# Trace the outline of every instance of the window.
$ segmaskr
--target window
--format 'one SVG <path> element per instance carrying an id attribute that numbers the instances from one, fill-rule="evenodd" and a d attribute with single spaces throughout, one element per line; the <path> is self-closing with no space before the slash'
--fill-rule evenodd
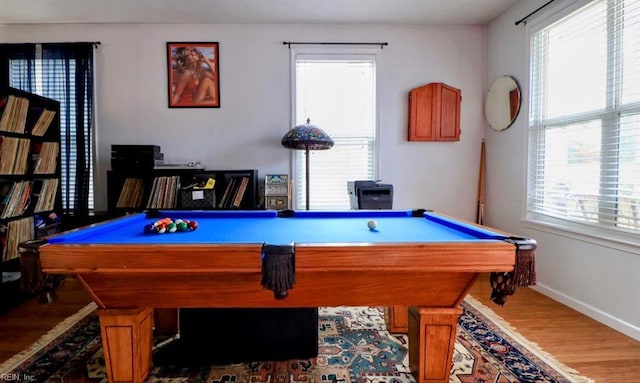
<path id="1" fill-rule="evenodd" d="M 309 160 L 310 196 L 310 209 L 349 209 L 350 205 L 347 185 L 347 181 L 375 179 L 376 161 L 376 53 L 317 55 L 298 51 L 293 54 L 295 67 L 294 80 L 295 105 L 293 113 L 295 125 L 304 124 L 308 118 L 311 124 L 323 129 L 334 141 L 334 147 L 328 150 L 311 151 Z M 294 170 L 295 208 L 302 208 L 306 205 L 305 151 L 295 151 Z"/>
<path id="2" fill-rule="evenodd" d="M 60 139 L 61 181 L 62 207 L 64 212 L 82 215 L 94 209 L 93 176 L 93 44 L 89 43 L 59 44 L 6 44 L 1 47 L 8 52 L 8 61 L 6 65 L 8 73 L 8 86 L 20 89 L 59 101 L 61 109 L 60 117 L 61 123 Z"/>
<path id="3" fill-rule="evenodd" d="M 529 122 L 529 174 L 527 208 L 529 217 L 539 221 L 558 224 L 591 232 L 595 231 L 606 237 L 612 234 L 640 234 L 640 69 L 640 0 L 602 0 L 594 1 L 550 25 L 533 31 L 531 38 L 531 98 Z"/>

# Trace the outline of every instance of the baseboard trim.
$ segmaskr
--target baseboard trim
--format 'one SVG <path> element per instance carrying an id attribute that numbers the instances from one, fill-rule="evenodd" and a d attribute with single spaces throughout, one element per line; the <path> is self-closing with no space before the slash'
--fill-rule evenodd
<path id="1" fill-rule="evenodd" d="M 630 337 L 640 342 L 640 328 L 617 318 L 603 311 L 586 304 L 567 295 L 550 288 L 543 284 L 538 283 L 533 289 L 538 292 L 571 308 L 605 325 Z"/>

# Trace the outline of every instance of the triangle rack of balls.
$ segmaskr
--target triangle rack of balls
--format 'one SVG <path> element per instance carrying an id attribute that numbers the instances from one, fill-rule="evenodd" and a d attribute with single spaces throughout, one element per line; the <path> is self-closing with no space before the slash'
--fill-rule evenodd
<path id="1" fill-rule="evenodd" d="M 197 221 L 193 220 L 183 219 L 179 219 L 163 218 L 145 226 L 144 232 L 148 234 L 158 234 L 193 231 L 196 230 L 198 226 Z"/>

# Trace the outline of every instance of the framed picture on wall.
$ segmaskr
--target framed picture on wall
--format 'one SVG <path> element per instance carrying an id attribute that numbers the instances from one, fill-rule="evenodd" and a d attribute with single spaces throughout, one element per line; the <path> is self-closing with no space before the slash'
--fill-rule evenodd
<path id="1" fill-rule="evenodd" d="M 168 104 L 170 108 L 220 108 L 219 65 L 219 46 L 217 42 L 167 42 L 168 82 Z"/>

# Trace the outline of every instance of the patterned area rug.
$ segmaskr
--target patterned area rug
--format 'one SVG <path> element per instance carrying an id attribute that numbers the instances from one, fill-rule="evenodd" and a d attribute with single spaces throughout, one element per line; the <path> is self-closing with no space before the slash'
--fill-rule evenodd
<path id="1" fill-rule="evenodd" d="M 409 370 L 407 339 L 405 335 L 391 334 L 386 330 L 382 308 L 376 307 L 322 307 L 319 312 L 319 355 L 315 359 L 245 363 L 221 366 L 208 366 L 188 368 L 155 367 L 146 382 L 170 383 L 179 382 L 210 383 L 312 382 L 323 383 L 393 383 L 416 382 Z M 458 328 L 450 383 L 470 383 L 543 382 L 574 383 L 593 382 L 559 363 L 518 334 L 505 322 L 488 308 L 469 296 L 464 302 Z M 95 305 L 91 304 L 58 326 L 30 348 L 0 365 L 0 375 L 6 380 L 42 382 L 107 382 L 100 343 L 100 331 L 97 317 L 93 312 Z"/>

